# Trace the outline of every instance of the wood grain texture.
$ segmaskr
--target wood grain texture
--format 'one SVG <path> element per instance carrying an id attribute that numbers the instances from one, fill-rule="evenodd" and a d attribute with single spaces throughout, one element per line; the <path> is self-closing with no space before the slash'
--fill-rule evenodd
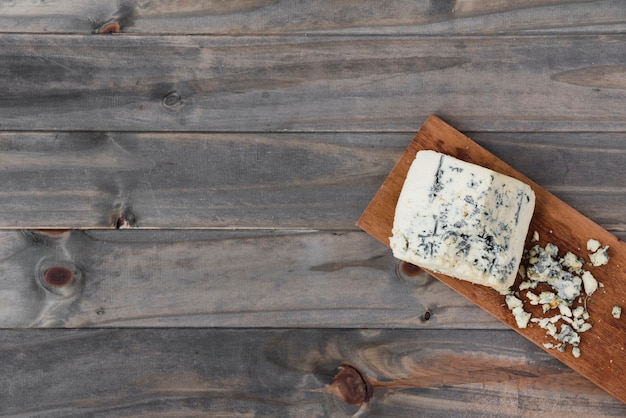
<path id="1" fill-rule="evenodd" d="M 0 327 L 173 327 L 310 327 L 487 328 L 504 328 L 497 321 L 425 273 L 406 269 L 392 257 L 388 249 L 362 232 L 266 231 L 161 231 L 122 230 L 112 231 L 59 232 L 54 235 L 44 231 L 1 232 L 2 251 L 0 266 L 1 287 Z M 45 271 L 59 265 L 77 273 L 75 280 L 56 287 L 46 286 Z"/>
<path id="2" fill-rule="evenodd" d="M 245 228 L 356 229 L 354 224 L 415 134 L 408 133 L 218 133 L 15 132 L 0 132 L 0 228 L 114 228 L 120 215 L 129 218 L 137 228 Z M 626 163 L 626 142 L 622 133 L 471 133 L 476 141 L 598 223 L 614 232 L 626 231 L 626 178 L 623 174 Z"/>
<path id="3" fill-rule="evenodd" d="M 167 416 L 352 416 L 360 410 L 339 400 L 328 386 L 344 360 L 378 383 L 364 416 L 396 417 L 524 417 L 560 414 L 599 417 L 626 415 L 624 405 L 431 276 L 393 259 L 386 247 L 353 225 L 429 113 L 440 115 L 521 172 L 622 239 L 626 239 L 625 137 L 626 9 L 622 0 L 417 0 L 413 1 L 283 0 L 25 0 L 0 3 L 0 416 L 69 416 L 144 417 Z M 106 232 L 126 222 L 135 229 Z"/>
<path id="4" fill-rule="evenodd" d="M 339 364 L 345 360 L 356 365 L 370 377 L 390 383 L 403 381 L 404 386 L 380 388 L 375 391 L 367 410 L 367 417 L 414 417 L 416 413 L 425 412 L 432 417 L 511 417 L 544 415 L 555 413 L 599 417 L 620 416 L 626 413 L 625 406 L 511 331 L 411 330 L 259 330 L 124 329 L 118 330 L 0 330 L 0 414 L 7 416 L 37 416 L 42 417 L 75 416 L 141 417 L 156 416 L 265 416 L 350 417 L 359 409 L 344 404 L 326 390 Z"/>
<path id="5" fill-rule="evenodd" d="M 580 248 L 584 249 L 588 239 L 593 238 L 611 247 L 611 262 L 607 265 L 591 269 L 593 274 L 605 286 L 600 293 L 589 298 L 585 305 L 593 320 L 593 328 L 581 337 L 581 351 L 586 354 L 577 359 L 569 352 L 548 350 L 553 355 L 617 397 L 626 402 L 626 385 L 622 377 L 626 371 L 626 324 L 610 316 L 613 306 L 623 304 L 626 299 L 626 244 L 578 212 L 486 150 L 435 116 L 431 116 L 424 124 L 379 190 L 358 222 L 359 226 L 382 242 L 388 245 L 392 227 L 396 203 L 409 168 L 419 150 L 432 149 L 516 178 L 531 186 L 536 195 L 536 203 L 525 248 L 532 248 L 531 237 L 533 231 L 538 231 L 540 237 L 539 244 L 545 246 L 548 241 L 558 246 L 561 257 L 567 252 L 580 253 Z M 504 297 L 490 288 L 440 274 L 433 275 L 541 347 L 547 340 L 545 330 L 532 324 L 524 329 L 518 328 L 504 301 Z"/>
<path id="6" fill-rule="evenodd" d="M 49 231 L 0 231 L 0 328 L 102 327 L 302 327 L 357 328 L 504 329 L 505 325 L 429 275 L 395 259 L 387 248 L 363 232 L 355 231 L 190 230 Z M 74 273 L 73 280 L 51 286 L 44 273 L 57 265 Z"/>
<path id="7" fill-rule="evenodd" d="M 1 2 L 0 7 L 0 32 L 11 33 L 64 33 L 89 34 L 104 30 L 112 23 L 118 24 L 119 32 L 137 34 L 166 34 L 255 35 L 309 33 L 338 34 L 485 34 L 572 33 L 624 33 L 626 13 L 620 0 L 597 0 L 591 8 L 587 2 L 574 0 L 535 0 L 522 3 L 498 0 L 484 1 L 480 0 L 416 1 L 395 0 L 382 2 L 374 0 L 359 1 L 358 6 L 347 0 L 322 0 L 304 3 L 294 0 L 241 0 L 198 2 L 184 0 L 164 1 L 126 0 L 122 2 L 111 0 L 90 1 L 49 0 L 45 2 L 32 0 L 16 2 Z"/>
<path id="8" fill-rule="evenodd" d="M 0 227 L 113 228 L 120 215 L 132 220 L 132 226 L 150 228 L 314 228 L 325 229 L 350 228 L 412 136 L 404 134 L 212 134 L 56 133 L 0 133 L 0 162 L 3 181 L 0 185 Z"/>
<path id="9" fill-rule="evenodd" d="M 5 35 L 0 38 L 0 92 L 0 127 L 4 130 L 153 131 L 228 131 L 251 132 L 284 131 L 414 132 L 429 113 L 437 113 L 464 131 L 623 131 L 626 114 L 623 58 L 626 54 L 626 35 L 502 37 L 322 36 L 238 37 L 132 37 L 86 36 Z"/>

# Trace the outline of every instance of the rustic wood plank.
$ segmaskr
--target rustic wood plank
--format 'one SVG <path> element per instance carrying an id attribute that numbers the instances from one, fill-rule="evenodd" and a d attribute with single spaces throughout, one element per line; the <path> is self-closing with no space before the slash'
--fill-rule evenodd
<path id="1" fill-rule="evenodd" d="M 626 411 L 626 406 L 599 389 L 511 331 L 413 330 L 360 331 L 356 330 L 302 330 L 139 329 L 135 330 L 0 330 L 0 413 L 4 415 L 50 417 L 74 415 L 143 416 L 320 416 L 347 417 L 352 415 L 360 408 L 345 404 L 327 389 L 340 364 L 345 361 L 359 368 L 368 378 L 386 382 L 386 386 L 376 388 L 368 404 L 368 416 L 414 417 L 416 413 L 431 417 L 511 417 L 545 415 L 554 412 L 591 417 L 622 416 Z"/>
<path id="2" fill-rule="evenodd" d="M 199 134 L 49 133 L 5 133 L 0 133 L 0 161 L 3 179 L 0 189 L 0 225 L 7 227 L 57 227 L 65 228 L 114 227 L 119 216 L 131 219 L 134 226 L 167 228 L 250 227 L 273 228 L 352 228 L 355 220 L 386 175 L 412 135 L 295 134 L 269 135 L 247 134 Z"/>
<path id="3" fill-rule="evenodd" d="M 469 34 L 588 33 L 624 33 L 626 13 L 620 0 L 603 0 L 592 3 L 573 0 L 537 0 L 524 2 L 467 0 L 443 1 L 418 0 L 409 2 L 400 0 L 385 1 L 365 0 L 356 4 L 346 0 L 322 0 L 313 2 L 256 0 L 193 2 L 185 0 L 164 1 L 112 0 L 84 1 L 55 0 L 43 2 L 42 1 L 1 2 L 0 7 L 0 31 L 12 33 L 71 33 L 84 34 L 115 31 L 136 34 L 209 34 L 213 35 L 246 34 L 260 35 L 305 33 L 344 34 Z"/>
<path id="4" fill-rule="evenodd" d="M 257 228 L 356 229 L 354 224 L 413 137 L 413 133 L 307 133 L 255 134 L 52 132 L 0 132 L 0 228 L 114 228 L 120 216 L 130 219 L 136 228 Z M 470 133 L 478 142 L 580 211 L 612 231 L 626 231 L 626 181 L 622 171 L 626 161 L 626 142 L 622 133 Z"/>
<path id="5" fill-rule="evenodd" d="M 358 231 L 317 232 L 311 231 L 280 231 L 180 230 L 176 231 L 125 230 L 121 231 L 0 231 L 0 299 L 0 328 L 31 327 L 205 327 L 361 327 L 502 329 L 506 326 L 430 276 L 394 259 L 388 249 L 366 234 Z M 56 274 L 44 274 L 57 265 Z"/>
<path id="6" fill-rule="evenodd" d="M 414 132 L 429 113 L 437 113 L 463 131 L 624 131 L 626 89 L 623 58 L 626 54 L 626 35 L 506 37 L 319 36 L 241 37 L 201 37 L 4 35 L 0 39 L 1 88 L 0 109 L 0 128 L 7 130 L 205 131 L 390 131 Z"/>
<path id="7" fill-rule="evenodd" d="M 488 315 L 424 273 L 405 268 L 393 258 L 388 250 L 363 232 L 263 231 L 162 231 L 126 230 L 125 231 L 21 232 L 7 231 L 0 233 L 2 245 L 0 268 L 2 302 L 0 306 L 0 327 L 100 327 L 171 326 L 194 327 L 210 326 L 229 327 L 436 327 L 504 328 Z M 57 265 L 57 274 L 45 273 Z"/>
<path id="8" fill-rule="evenodd" d="M 592 269 L 593 276 L 603 285 L 603 290 L 584 300 L 584 306 L 593 320 L 593 327 L 580 338 L 580 350 L 586 355 L 576 356 L 566 350 L 549 350 L 551 354 L 620 399 L 626 402 L 626 386 L 622 377 L 626 369 L 626 325 L 611 315 L 614 306 L 621 306 L 626 298 L 626 287 L 623 282 L 626 277 L 626 244 L 501 160 L 435 116 L 431 116 L 424 124 L 369 205 L 358 222 L 362 228 L 388 246 L 392 229 L 397 202 L 407 174 L 417 152 L 421 150 L 435 150 L 521 180 L 532 188 L 536 195 L 536 203 L 525 248 L 530 249 L 532 245 L 532 231 L 539 231 L 539 245 L 550 243 L 557 245 L 561 258 L 567 251 L 582 256 L 580 250 L 592 238 L 611 248 L 610 263 Z M 438 273 L 432 273 L 440 280 L 484 309 L 539 346 L 547 342 L 545 329 L 533 324 L 520 329 L 506 305 L 504 296 L 490 288 Z M 541 309 L 536 310 L 526 304 L 525 309 L 530 309 L 534 318 L 542 318 Z M 512 291 L 519 290 L 517 286 L 523 280 L 518 276 Z M 576 305 L 583 305 L 580 297 Z"/>

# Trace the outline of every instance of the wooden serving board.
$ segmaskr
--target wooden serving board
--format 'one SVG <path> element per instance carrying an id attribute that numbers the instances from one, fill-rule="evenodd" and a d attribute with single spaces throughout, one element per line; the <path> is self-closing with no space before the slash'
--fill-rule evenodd
<path id="1" fill-rule="evenodd" d="M 482 147 L 435 116 L 430 116 L 412 141 L 358 221 L 357 225 L 388 246 L 396 204 L 408 170 L 417 151 L 429 149 L 438 151 L 516 178 L 530 185 L 536 193 L 536 205 L 525 248 L 538 244 L 544 246 L 548 241 L 558 246 L 560 256 L 570 251 L 588 260 L 586 246 L 587 239 L 593 238 L 609 246 L 610 261 L 607 265 L 596 267 L 584 265 L 604 286 L 589 297 L 586 303 L 593 327 L 589 331 L 581 333 L 580 358 L 574 358 L 569 347 L 564 353 L 554 349 L 545 349 L 542 343 L 555 342 L 536 324 L 532 323 L 525 329 L 518 328 L 512 315 L 505 305 L 504 296 L 489 288 L 435 273 L 429 273 L 479 306 L 620 400 L 626 403 L 626 244 Z M 620 319 L 615 319 L 611 312 L 614 305 L 621 306 L 625 311 Z M 525 302 L 525 309 L 535 316 L 541 316 L 539 306 L 530 308 Z M 541 237 L 538 243 L 529 242 L 533 231 L 537 231 Z M 558 312 L 546 314 L 553 317 Z"/>

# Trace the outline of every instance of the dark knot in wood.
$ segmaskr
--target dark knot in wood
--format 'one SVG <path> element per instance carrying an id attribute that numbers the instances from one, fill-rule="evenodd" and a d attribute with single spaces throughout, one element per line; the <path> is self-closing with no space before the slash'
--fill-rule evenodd
<path id="1" fill-rule="evenodd" d="M 66 267 L 62 266 L 52 266 L 46 270 L 44 274 L 44 278 L 45 282 L 51 286 L 56 287 L 61 287 L 66 286 L 71 284 L 74 278 L 74 272 Z"/>
<path id="2" fill-rule="evenodd" d="M 329 385 L 328 390 L 346 403 L 353 406 L 359 407 L 367 403 L 371 399 L 373 392 L 373 387 L 367 376 L 356 367 L 348 363 L 344 362 L 338 368 L 339 372 L 335 376 L 332 383 Z"/>
<path id="3" fill-rule="evenodd" d="M 401 267 L 403 273 L 408 276 L 416 276 L 421 272 L 421 268 L 417 266 L 407 262 L 402 262 Z"/>
<path id="4" fill-rule="evenodd" d="M 111 21 L 102 25 L 94 31 L 98 34 L 106 34 L 121 33 L 121 28 L 119 22 L 115 21 Z"/>
<path id="5" fill-rule="evenodd" d="M 38 264 L 37 269 L 37 279 L 40 286 L 50 294 L 64 299 L 72 297 L 80 292 L 82 287 L 82 272 L 74 263 L 68 260 L 56 260 L 53 258 L 44 257 Z"/>
<path id="6" fill-rule="evenodd" d="M 124 216 L 120 216 L 116 221 L 116 229 L 127 229 L 131 228 L 131 222 Z"/>
<path id="7" fill-rule="evenodd" d="M 183 97 L 176 91 L 172 91 L 167 93 L 162 100 L 163 107 L 169 110 L 176 110 L 184 105 L 185 101 Z"/>
<path id="8" fill-rule="evenodd" d="M 34 230 L 33 232 L 37 234 L 47 236 L 45 237 L 55 238 L 63 236 L 69 233 L 71 231 L 67 229 L 40 229 L 38 230 Z"/>

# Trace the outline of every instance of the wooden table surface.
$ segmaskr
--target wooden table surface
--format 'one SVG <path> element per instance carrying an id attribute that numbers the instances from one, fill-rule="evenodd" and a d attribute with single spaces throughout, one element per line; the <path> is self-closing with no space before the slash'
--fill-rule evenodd
<path id="1" fill-rule="evenodd" d="M 621 0 L 580 1 L 564 0 L 346 1 L 342 0 L 114 1 L 0 1 L 0 416 L 97 416 L 438 417 L 626 416 L 626 406 L 435 279 L 394 259 L 389 250 L 354 224 L 429 114 L 438 116 L 621 239 L 626 239 L 626 4 Z"/>

